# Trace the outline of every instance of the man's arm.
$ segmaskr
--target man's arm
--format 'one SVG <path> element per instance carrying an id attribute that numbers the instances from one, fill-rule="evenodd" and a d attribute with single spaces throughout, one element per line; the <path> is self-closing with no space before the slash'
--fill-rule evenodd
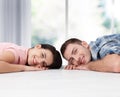
<path id="1" fill-rule="evenodd" d="M 91 62 L 87 64 L 86 63 L 88 70 L 92 70 L 104 72 L 120 72 L 120 55 L 114 54 L 108 54 L 110 55 L 106 55 L 103 59 Z"/>
<path id="2" fill-rule="evenodd" d="M 120 55 L 115 54 L 111 54 L 104 57 L 105 58 L 96 61 L 92 61 L 84 65 L 85 64 L 77 66 L 71 66 L 65 68 L 69 69 L 68 68 L 72 69 L 81 70 L 90 70 L 94 71 L 107 72 L 120 72 Z"/>

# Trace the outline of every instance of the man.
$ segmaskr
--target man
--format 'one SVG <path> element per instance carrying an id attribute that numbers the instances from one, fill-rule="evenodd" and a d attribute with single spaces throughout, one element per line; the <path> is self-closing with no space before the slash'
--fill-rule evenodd
<path id="1" fill-rule="evenodd" d="M 61 47 L 61 52 L 64 58 L 68 61 L 68 65 L 64 68 L 70 70 L 74 69 L 79 70 L 90 70 L 104 72 L 120 72 L 120 34 L 114 34 L 110 35 L 106 35 L 96 39 L 96 41 L 91 41 L 89 45 L 87 42 L 79 40 L 79 39 L 74 38 L 68 39 L 70 40 L 65 41 Z"/>

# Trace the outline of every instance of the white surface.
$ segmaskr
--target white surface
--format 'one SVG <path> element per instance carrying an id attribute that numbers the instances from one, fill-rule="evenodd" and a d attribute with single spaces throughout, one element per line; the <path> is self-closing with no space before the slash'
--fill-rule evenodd
<path id="1" fill-rule="evenodd" d="M 0 74 L 0 97 L 120 97 L 120 74 L 118 73 L 106 73 L 90 71 L 66 70 L 45 70 L 47 71 L 28 72 L 9 73 L 7 74 Z"/>

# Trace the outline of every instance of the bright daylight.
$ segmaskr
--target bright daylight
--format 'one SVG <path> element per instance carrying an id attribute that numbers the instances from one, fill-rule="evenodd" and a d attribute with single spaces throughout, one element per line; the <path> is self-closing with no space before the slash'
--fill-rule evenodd
<path id="1" fill-rule="evenodd" d="M 0 0 L 0 97 L 120 97 L 120 10 L 120 0 Z"/>

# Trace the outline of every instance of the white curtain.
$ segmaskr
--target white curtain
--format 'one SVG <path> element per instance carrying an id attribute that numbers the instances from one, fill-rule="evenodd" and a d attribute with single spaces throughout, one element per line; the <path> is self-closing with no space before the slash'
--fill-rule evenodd
<path id="1" fill-rule="evenodd" d="M 20 45 L 27 47 L 30 47 L 31 45 L 31 0 L 0 0 L 0 42 L 12 42 L 17 44 Z"/>

